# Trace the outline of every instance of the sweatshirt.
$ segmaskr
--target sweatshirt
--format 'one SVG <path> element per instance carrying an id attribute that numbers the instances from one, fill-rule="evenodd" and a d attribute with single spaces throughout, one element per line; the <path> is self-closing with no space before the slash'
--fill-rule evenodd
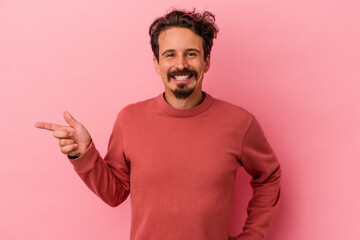
<path id="1" fill-rule="evenodd" d="M 215 98 L 205 92 L 206 96 L 201 104 L 186 110 L 177 109 L 169 105 L 161 94 L 153 98 L 126 106 L 118 113 L 109 141 L 107 155 L 102 159 L 93 141 L 88 150 L 75 160 L 70 160 L 76 172 L 89 188 L 106 203 L 114 207 L 125 201 L 130 194 L 131 204 L 131 221 L 130 240 L 227 240 L 229 236 L 230 220 L 236 171 L 239 167 L 243 167 L 252 177 L 251 183 L 253 194 L 247 209 L 248 216 L 242 232 L 234 238 L 241 240 L 258 240 L 263 239 L 270 226 L 271 220 L 279 202 L 280 188 L 280 165 L 255 117 L 243 108 Z"/>

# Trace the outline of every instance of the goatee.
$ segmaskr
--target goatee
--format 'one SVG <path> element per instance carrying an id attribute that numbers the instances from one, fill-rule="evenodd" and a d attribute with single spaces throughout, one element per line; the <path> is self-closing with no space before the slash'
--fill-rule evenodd
<path id="1" fill-rule="evenodd" d="M 179 88 L 174 89 L 176 90 L 172 90 L 172 91 L 174 95 L 177 99 L 186 99 L 188 97 L 194 92 L 195 88 L 185 88 L 181 89 Z"/>
<path id="2" fill-rule="evenodd" d="M 195 88 L 188 88 L 186 83 L 178 83 L 177 86 L 177 88 L 173 90 L 172 91 L 174 95 L 177 99 L 185 99 L 191 95 L 194 92 Z M 189 77 L 194 77 L 196 82 L 198 79 L 198 75 L 197 71 L 191 69 L 185 68 L 181 70 L 178 69 L 167 73 L 168 81 L 170 82 L 172 77 L 184 75 L 189 75 Z"/>

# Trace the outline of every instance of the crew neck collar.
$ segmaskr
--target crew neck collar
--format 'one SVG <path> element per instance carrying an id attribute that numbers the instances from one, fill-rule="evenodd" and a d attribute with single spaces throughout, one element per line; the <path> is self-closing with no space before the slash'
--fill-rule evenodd
<path id="1" fill-rule="evenodd" d="M 213 100 L 212 96 L 205 92 L 202 92 L 206 95 L 205 96 L 204 100 L 198 105 L 192 108 L 188 109 L 178 109 L 168 104 L 164 98 L 164 93 L 159 94 L 157 97 L 157 102 L 160 108 L 166 112 L 174 116 L 181 117 L 189 117 L 197 115 L 204 111 L 210 107 L 213 101 Z"/>

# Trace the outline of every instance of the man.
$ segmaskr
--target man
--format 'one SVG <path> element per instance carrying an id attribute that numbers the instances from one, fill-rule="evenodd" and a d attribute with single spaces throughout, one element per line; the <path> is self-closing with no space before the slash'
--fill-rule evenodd
<path id="1" fill-rule="evenodd" d="M 242 108 L 217 99 L 202 91 L 202 81 L 210 66 L 210 53 L 213 41 L 217 33 L 214 15 L 209 12 L 199 13 L 174 10 L 163 17 L 155 19 L 149 30 L 154 58 L 154 66 L 164 83 L 165 91 L 157 97 L 126 106 L 118 115 L 109 142 L 108 152 L 103 160 L 100 156 L 85 127 L 74 119 L 67 111 L 63 115 L 69 126 L 63 126 L 42 122 L 36 123 L 36 127 L 51 130 L 59 142 L 62 152 L 68 156 L 75 170 L 90 189 L 109 205 L 114 207 L 125 201 L 131 191 L 132 218 L 130 240 L 165 240 L 169 239 L 182 240 L 224 240 L 228 239 L 251 240 L 263 239 L 270 225 L 271 219 L 278 204 L 280 189 L 280 166 L 255 117 Z M 254 193 L 248 207 L 248 217 L 242 233 L 235 238 L 229 237 L 229 221 L 236 170 L 241 165 L 253 177 L 251 182 Z"/>

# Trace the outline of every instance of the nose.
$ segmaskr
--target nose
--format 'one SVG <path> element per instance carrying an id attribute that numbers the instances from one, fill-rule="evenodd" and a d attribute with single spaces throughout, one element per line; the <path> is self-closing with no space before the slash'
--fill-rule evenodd
<path id="1" fill-rule="evenodd" d="M 185 68 L 188 68 L 188 64 L 186 58 L 183 57 L 185 56 L 179 55 L 178 55 L 175 61 L 175 64 L 174 64 L 177 69 L 181 70 Z"/>

